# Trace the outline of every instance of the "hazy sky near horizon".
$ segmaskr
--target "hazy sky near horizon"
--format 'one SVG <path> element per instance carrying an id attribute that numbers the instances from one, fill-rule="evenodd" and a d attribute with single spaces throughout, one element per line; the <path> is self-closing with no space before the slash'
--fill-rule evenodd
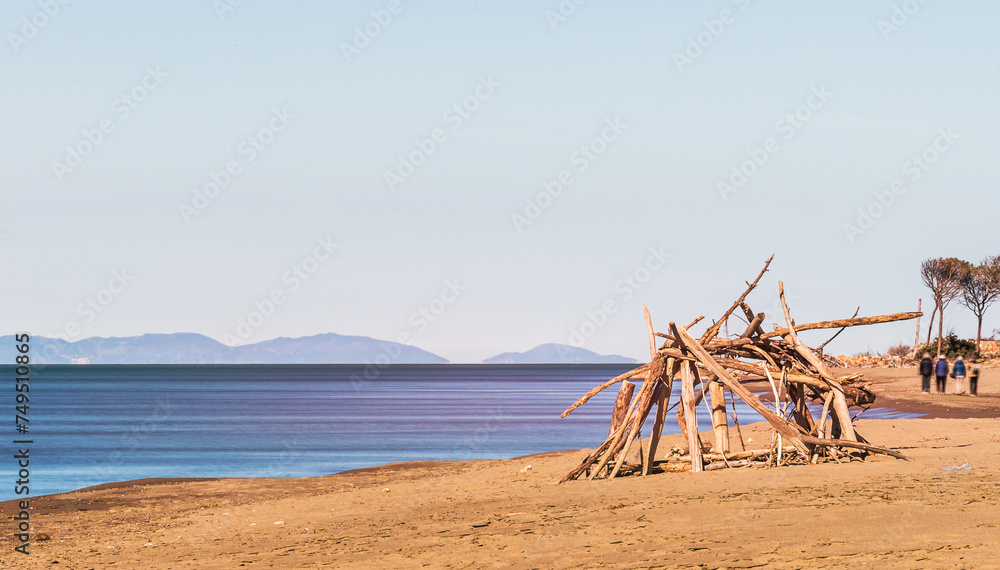
<path id="1" fill-rule="evenodd" d="M 887 313 L 931 307 L 918 275 L 922 259 L 950 255 L 975 262 L 1000 252 L 997 239 L 1000 71 L 995 28 L 1000 4 L 990 2 L 855 1 L 812 3 L 729 0 L 706 2 L 295 2 L 200 0 L 148 3 L 21 0 L 0 3 L 2 141 L 0 145 L 0 259 L 7 275 L 0 286 L 4 331 L 69 338 L 194 331 L 230 343 L 330 332 L 406 341 L 459 363 L 551 342 L 577 344 L 600 353 L 649 358 L 641 303 L 648 304 L 657 329 L 721 315 L 773 252 L 775 260 L 749 304 L 777 324 L 777 279 L 783 279 L 797 322 Z M 846 331 L 830 350 L 846 354 L 914 340 L 914 321 Z M 976 334 L 972 314 L 954 302 L 945 322 L 963 337 Z M 984 333 L 1000 327 L 1000 308 L 987 312 Z"/>

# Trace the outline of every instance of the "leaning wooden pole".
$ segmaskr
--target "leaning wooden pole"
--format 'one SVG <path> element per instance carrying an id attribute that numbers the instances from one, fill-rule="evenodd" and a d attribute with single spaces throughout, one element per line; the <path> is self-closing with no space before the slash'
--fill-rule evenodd
<path id="1" fill-rule="evenodd" d="M 651 381 L 653 388 L 644 394 L 644 396 L 636 410 L 635 417 L 628 436 L 625 441 L 625 445 L 608 477 L 613 479 L 620 470 L 624 462 L 626 454 L 624 451 L 628 449 L 628 445 L 638 436 L 642 425 L 645 421 L 654 404 L 653 397 L 656 392 L 656 387 L 659 383 L 659 379 L 653 378 Z"/>
<path id="2" fill-rule="evenodd" d="M 739 308 L 749 294 L 757 285 L 760 280 L 767 271 L 770 264 L 774 257 L 774 253 L 766 262 L 764 266 L 755 280 L 749 284 L 746 290 L 739 298 L 724 314 L 721 319 L 713 324 L 703 335 L 700 340 L 701 343 L 706 343 L 714 338 L 725 322 L 736 308 Z"/>
<path id="3" fill-rule="evenodd" d="M 628 379 L 635 378 L 649 370 L 649 364 L 645 364 L 605 382 L 589 391 L 563 412 L 560 417 L 565 417 L 575 409 L 583 405 L 593 397 L 605 389 L 617 383 Z"/>
<path id="4" fill-rule="evenodd" d="M 609 429 L 609 437 L 614 434 L 620 425 L 625 422 L 625 417 L 631 402 L 633 395 L 635 384 L 628 381 L 623 381 L 618 393 L 613 410 L 611 423 Z"/>
<path id="5" fill-rule="evenodd" d="M 650 355 L 650 361 L 655 360 L 657 353 L 655 332 L 653 328 L 649 311 L 644 302 L 643 304 L 643 308 L 648 335 Z"/>
<path id="6" fill-rule="evenodd" d="M 788 326 L 789 333 L 787 338 L 794 346 L 795 350 L 815 368 L 830 387 L 834 394 L 834 410 L 841 428 L 842 439 L 850 441 L 857 441 L 846 400 L 843 387 L 836 380 L 819 358 L 799 340 L 784 296 L 783 283 L 779 280 L 779 297 Z"/>
<path id="7" fill-rule="evenodd" d="M 661 383 L 655 396 L 656 404 L 656 411 L 648 451 L 646 455 L 647 460 L 644 465 L 643 471 L 643 475 L 650 475 L 654 464 L 659 440 L 661 436 L 664 425 L 666 415 L 666 411 L 669 400 L 672 383 L 672 376 L 666 384 Z"/>
<path id="8" fill-rule="evenodd" d="M 623 450 L 636 436 L 649 411 L 654 390 L 664 372 L 667 357 L 659 354 L 656 359 L 648 365 L 646 378 L 626 415 L 626 419 L 615 435 L 605 455 L 597 463 L 589 478 L 594 479 L 608 462 Z M 619 469 L 624 459 L 623 452 L 615 466 Z M 617 469 L 613 473 L 617 473 Z"/>
<path id="9" fill-rule="evenodd" d="M 683 362 L 682 366 L 681 375 L 682 386 L 681 395 L 681 404 L 685 411 L 684 415 L 686 424 L 687 438 L 692 472 L 699 472 L 703 470 L 702 447 L 698 430 L 697 416 L 695 404 L 695 395 L 690 362 Z"/>
<path id="10" fill-rule="evenodd" d="M 626 420 L 611 438 L 612 442 L 603 457 L 597 462 L 589 478 L 594 479 L 611 459 L 617 456 L 622 449 L 627 446 L 635 435 L 630 432 L 636 419 L 636 415 L 641 409 L 647 398 L 647 394 L 652 391 L 656 383 L 654 379 L 648 378 L 640 388 L 638 397 L 634 399 L 626 415 Z M 638 431 L 638 425 L 635 430 Z"/>
<path id="11" fill-rule="evenodd" d="M 708 390 L 712 413 L 713 429 L 717 444 L 717 451 L 724 453 L 730 453 L 728 424 L 724 390 L 721 384 L 717 380 L 713 379 L 708 383 Z"/>

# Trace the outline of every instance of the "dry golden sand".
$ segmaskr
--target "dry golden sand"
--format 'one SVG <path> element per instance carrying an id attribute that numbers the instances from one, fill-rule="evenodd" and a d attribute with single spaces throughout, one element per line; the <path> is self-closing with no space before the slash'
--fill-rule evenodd
<path id="1" fill-rule="evenodd" d="M 13 552 L 13 502 L 2 503 L 6 522 L 0 553 L 0 568 L 450 568 L 705 567 L 710 568 L 935 567 L 1000 568 L 1000 369 L 985 370 L 979 396 L 919 396 L 919 380 L 911 370 L 864 371 L 878 378 L 877 391 L 899 408 L 928 411 L 949 417 L 903 420 L 858 420 L 858 430 L 873 442 L 901 449 L 913 463 L 877 456 L 853 463 L 673 474 L 552 484 L 578 463 L 584 451 L 558 452 L 503 461 L 431 462 L 390 465 L 325 477 L 288 480 L 221 480 L 136 482 L 32 499 L 33 533 L 46 533 L 51 539 L 32 542 L 29 557 Z M 765 426 L 744 428 L 744 437 L 767 441 Z M 973 470 L 943 471 L 967 460 Z M 665 449 L 680 440 L 668 436 Z"/>

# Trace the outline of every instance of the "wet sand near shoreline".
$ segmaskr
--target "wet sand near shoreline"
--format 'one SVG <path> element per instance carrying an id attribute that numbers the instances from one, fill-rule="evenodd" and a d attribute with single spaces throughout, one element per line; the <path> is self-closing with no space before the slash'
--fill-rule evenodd
<path id="1" fill-rule="evenodd" d="M 980 382 L 980 397 L 920 394 L 920 380 L 913 369 L 861 369 L 873 381 L 879 404 L 926 415 L 918 419 L 858 420 L 857 429 L 870 441 L 906 452 L 912 463 L 876 455 L 860 461 L 767 469 L 731 469 L 697 474 L 683 473 L 554 484 L 587 453 L 583 450 L 555 452 L 508 460 L 393 464 L 323 477 L 292 479 L 141 480 L 32 499 L 30 556 L 14 552 L 15 502 L 2 503 L 6 529 L 0 535 L 1 568 L 449 568 L 706 567 L 710 568 L 893 567 L 1000 567 L 995 551 L 1000 529 L 1000 369 L 987 368 Z M 766 424 L 742 427 L 750 447 L 765 446 L 769 437 Z M 663 451 L 682 443 L 679 436 L 664 436 Z M 967 462 L 972 469 L 944 470 Z"/>

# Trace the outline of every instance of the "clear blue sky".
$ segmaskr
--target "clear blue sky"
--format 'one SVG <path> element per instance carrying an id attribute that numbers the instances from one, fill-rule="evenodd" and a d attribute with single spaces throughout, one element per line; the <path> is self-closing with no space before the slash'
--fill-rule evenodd
<path id="1" fill-rule="evenodd" d="M 776 260 L 750 304 L 759 312 L 774 307 L 777 278 L 784 280 L 798 322 L 824 319 L 911 310 L 927 295 L 917 275 L 921 259 L 952 255 L 975 262 L 1000 252 L 995 230 L 1000 201 L 997 24 L 1000 6 L 992 2 L 585 2 L 543 2 L 268 2 L 248 0 L 225 12 L 226 0 L 146 3 L 4 1 L 0 13 L 5 44 L 0 51 L 0 128 L 0 262 L 5 268 L 0 295 L 5 330 L 77 338 L 192 331 L 245 342 L 329 332 L 408 341 L 459 363 L 548 342 L 579 343 L 596 352 L 648 357 L 641 303 L 647 302 L 658 329 L 723 312 L 773 252 Z M 913 340 L 914 322 L 845 332 L 830 348 L 844 354 Z M 974 320 L 955 303 L 948 320 L 964 336 L 974 335 Z M 1000 327 L 1000 308 L 987 313 L 986 331 Z M 212 175 L 227 186 L 215 194 Z"/>

